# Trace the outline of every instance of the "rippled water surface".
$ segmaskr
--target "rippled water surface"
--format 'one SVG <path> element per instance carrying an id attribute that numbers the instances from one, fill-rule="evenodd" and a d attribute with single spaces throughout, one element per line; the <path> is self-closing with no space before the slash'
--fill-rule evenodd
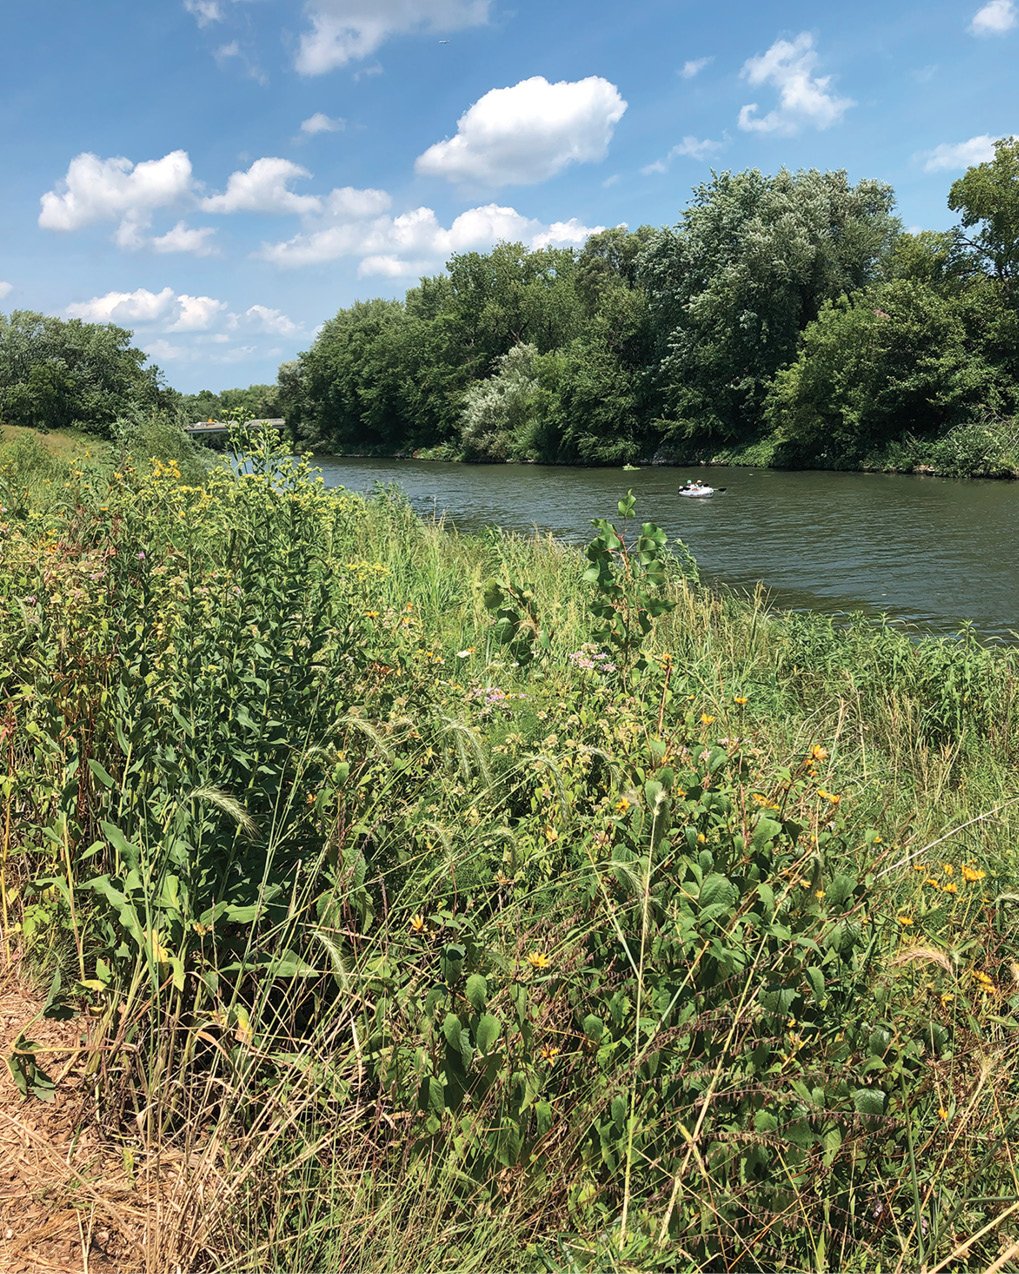
<path id="1" fill-rule="evenodd" d="M 695 555 L 705 575 L 741 588 L 763 581 L 779 606 L 835 612 L 865 611 L 915 623 L 927 632 L 950 633 L 969 621 L 982 636 L 1012 640 L 1019 627 L 1019 483 L 939 479 L 909 476 L 763 470 L 646 468 L 637 472 L 545 466 L 487 466 L 319 457 L 327 483 L 367 492 L 375 482 L 398 482 L 420 514 L 449 516 L 461 529 L 472 530 L 488 524 L 522 532 L 536 527 L 573 540 L 588 539 L 591 517 L 616 517 L 616 501 L 632 486 L 640 519 L 658 522 L 673 539 L 681 538 Z M 693 476 L 727 489 L 708 500 L 677 497 L 679 482 Z"/>

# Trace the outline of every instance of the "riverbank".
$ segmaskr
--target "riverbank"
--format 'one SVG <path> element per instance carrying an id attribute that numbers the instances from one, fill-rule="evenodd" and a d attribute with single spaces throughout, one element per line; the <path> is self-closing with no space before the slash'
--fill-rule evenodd
<path id="1" fill-rule="evenodd" d="M 551 538 L 460 536 L 420 522 L 399 497 L 329 491 L 299 462 L 258 452 L 242 476 L 220 469 L 189 483 L 174 458 L 153 457 L 147 470 L 74 467 L 59 504 L 28 508 L 5 528 L 0 657 L 8 703 L 2 908 L 6 949 L 50 991 L 47 1014 L 81 1014 L 76 1054 L 36 1052 L 31 1023 L 19 1032 L 13 1072 L 26 1091 L 46 1096 L 50 1082 L 86 1081 L 96 1098 L 88 1133 L 174 1185 L 172 1215 L 150 1241 L 164 1268 L 443 1270 L 594 1268 L 866 1269 L 938 1263 L 983 1269 L 1014 1243 L 1010 1042 L 1016 1027 L 1015 939 L 1017 682 L 1014 658 L 966 642 L 913 644 L 886 626 L 774 617 L 763 604 L 704 589 L 637 509 L 615 526 L 639 545 L 643 570 L 603 525 L 585 555 Z"/>
<path id="2" fill-rule="evenodd" d="M 1013 479 L 1019 478 L 1019 431 L 1013 422 L 986 423 L 978 422 L 955 428 L 939 439 L 919 439 L 909 435 L 860 453 L 808 455 L 779 437 L 768 437 L 721 447 L 711 444 L 670 445 L 634 459 L 637 467 L 726 466 L 791 470 L 912 474 L 935 477 Z M 407 460 L 477 464 L 515 464 L 540 462 L 515 460 L 494 461 L 470 459 L 454 446 L 443 445 L 411 451 L 380 448 L 331 450 L 319 444 L 314 453 L 356 459 Z M 592 468 L 620 468 L 617 464 L 591 464 Z"/>

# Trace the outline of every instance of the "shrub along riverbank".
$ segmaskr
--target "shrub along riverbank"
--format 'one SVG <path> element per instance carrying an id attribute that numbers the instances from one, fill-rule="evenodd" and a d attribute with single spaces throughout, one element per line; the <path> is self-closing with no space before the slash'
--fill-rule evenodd
<path id="1" fill-rule="evenodd" d="M 396 493 L 367 499 L 331 490 L 265 439 L 239 475 L 222 464 L 204 473 L 185 451 L 146 459 L 97 452 L 39 478 L 5 452 L 0 641 L 4 697 L 3 943 L 45 975 L 51 1013 L 86 1012 L 82 1069 L 98 1127 L 132 1164 L 173 1162 L 175 1200 L 139 1262 L 148 1268 L 442 1270 L 973 1268 L 1015 1257 L 1019 1192 L 1013 1159 L 1019 959 L 1016 940 L 1016 659 L 966 640 L 916 644 L 886 627 L 771 615 L 761 597 L 742 602 L 700 588 L 695 569 L 626 498 L 583 555 L 550 539 L 464 538 L 420 522 Z M 26 1028 L 10 1065 L 27 1093 L 45 1098 L 52 1082 Z"/>

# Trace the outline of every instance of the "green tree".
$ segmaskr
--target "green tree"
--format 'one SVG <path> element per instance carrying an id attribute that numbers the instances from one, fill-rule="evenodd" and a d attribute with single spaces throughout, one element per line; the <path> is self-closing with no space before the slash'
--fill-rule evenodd
<path id="1" fill-rule="evenodd" d="M 1019 274 L 1019 139 L 1009 137 L 1000 139 L 995 144 L 995 154 L 992 160 L 971 167 L 951 187 L 948 202 L 950 209 L 962 212 L 961 223 L 964 229 L 971 231 L 966 240 L 997 279 L 1011 283 Z"/>
<path id="2" fill-rule="evenodd" d="M 497 359 L 495 375 L 484 381 L 475 382 L 465 393 L 462 414 L 461 441 L 465 457 L 472 460 L 495 461 L 535 459 L 535 403 L 537 384 L 535 369 L 536 348 L 532 345 L 519 344 Z"/>
<path id="3" fill-rule="evenodd" d="M 43 428 L 65 428 L 72 425 L 110 437 L 118 419 L 175 406 L 175 395 L 165 390 L 158 368 L 144 366 L 148 356 L 131 345 L 132 333 L 111 324 L 91 324 L 76 320 L 66 321 L 27 311 L 17 311 L 6 317 L 0 314 L 0 416 L 10 423 L 21 423 Z"/>
<path id="4" fill-rule="evenodd" d="M 648 294 L 659 343 L 661 379 L 674 435 L 725 439 L 751 435 L 759 428 L 766 387 L 777 370 L 795 356 L 799 334 L 829 300 L 863 287 L 876 278 L 897 230 L 891 187 L 869 179 L 851 186 L 844 172 L 782 171 L 772 178 L 754 170 L 717 174 L 696 189 L 676 228 L 653 234 L 639 260 L 640 277 Z"/>
<path id="5" fill-rule="evenodd" d="M 907 433 L 928 438 L 963 420 L 986 403 L 995 375 L 969 345 L 964 304 L 944 297 L 922 283 L 901 279 L 827 303 L 816 321 L 807 328 L 797 360 L 776 375 L 767 399 L 765 418 L 778 435 L 805 456 L 830 463 L 861 458 L 870 448 Z"/>

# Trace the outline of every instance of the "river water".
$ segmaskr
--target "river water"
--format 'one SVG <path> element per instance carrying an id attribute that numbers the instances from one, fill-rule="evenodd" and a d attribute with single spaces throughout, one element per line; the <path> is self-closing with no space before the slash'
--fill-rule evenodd
<path id="1" fill-rule="evenodd" d="M 637 519 L 657 522 L 673 540 L 680 537 L 696 557 L 703 575 L 741 591 L 763 581 L 778 607 L 838 614 L 861 612 L 913 625 L 919 633 L 952 634 L 967 622 L 985 639 L 1019 640 L 1019 483 L 876 474 L 712 468 L 649 467 L 637 471 L 518 465 L 475 465 L 317 457 L 327 484 L 367 492 L 377 483 L 398 482 L 417 511 L 427 517 L 443 515 L 465 531 L 491 524 L 512 531 L 544 530 L 578 543 L 592 537 L 592 517 L 617 518 L 616 501 L 631 487 L 637 499 Z M 726 489 L 707 500 L 677 497 L 676 487 L 688 476 Z"/>

